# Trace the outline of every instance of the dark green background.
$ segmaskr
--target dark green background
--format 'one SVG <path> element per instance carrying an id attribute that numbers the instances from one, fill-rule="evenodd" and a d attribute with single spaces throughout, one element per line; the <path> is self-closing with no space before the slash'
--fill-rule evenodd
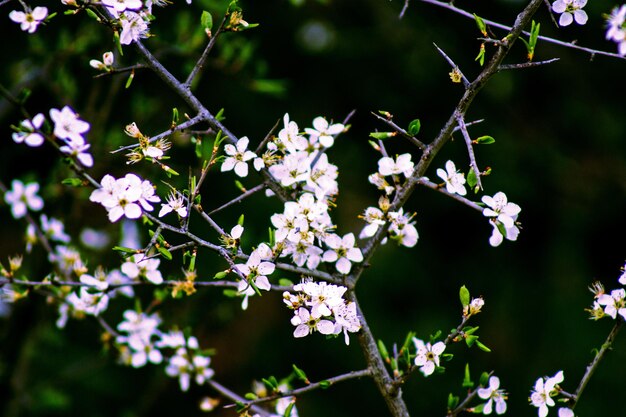
<path id="1" fill-rule="evenodd" d="M 373 333 L 390 347 L 413 329 L 423 340 L 440 328 L 445 333 L 460 322 L 458 288 L 463 285 L 486 300 L 484 311 L 474 322 L 491 354 L 454 344 L 447 350 L 455 355 L 445 374 L 425 379 L 416 374 L 403 390 L 413 415 L 444 416 L 448 391 L 462 396 L 462 369 L 468 361 L 476 379 L 480 371 L 494 371 L 510 395 L 508 416 L 537 415 L 526 399 L 536 378 L 564 369 L 566 390 L 574 391 L 595 348 L 600 347 L 613 323 L 589 321 L 585 310 L 593 299 L 587 287 L 596 279 L 615 289 L 625 257 L 623 237 L 626 226 L 626 121 L 624 117 L 624 62 L 539 42 L 535 60 L 562 58 L 552 65 L 497 74 L 476 99 L 466 118 L 486 121 L 470 129 L 471 136 L 492 135 L 497 143 L 476 148 L 479 167 L 492 167 L 493 174 L 483 180 L 486 195 L 502 191 L 522 207 L 520 239 L 492 249 L 487 242 L 492 229 L 480 214 L 428 189 L 417 189 L 405 208 L 415 212 L 420 239 L 414 248 L 381 247 L 356 290 Z M 365 178 L 376 169 L 377 156 L 367 143 L 369 132 L 386 129 L 369 112 L 387 109 L 401 127 L 420 117 L 424 143 L 435 137 L 462 94 L 462 86 L 449 82 L 449 66 L 433 47 L 433 41 L 455 61 L 470 79 L 481 71 L 474 59 L 480 46 L 475 22 L 442 9 L 413 1 L 404 19 L 398 20 L 401 0 L 306 1 L 299 8 L 286 1 L 241 2 L 247 21 L 261 24 L 257 29 L 221 37 L 195 90 L 210 111 L 226 110 L 225 124 L 238 136 L 248 136 L 256 145 L 286 111 L 303 129 L 319 114 L 339 122 L 354 109 L 350 131 L 340 137 L 328 155 L 339 167 L 340 194 L 332 214 L 340 233 L 359 232 L 363 223 L 356 217 L 378 200 L 378 194 Z M 64 331 L 54 328 L 57 312 L 35 293 L 0 321 L 0 414 L 8 416 L 119 416 L 198 415 L 196 400 L 212 390 L 195 386 L 184 395 L 158 365 L 136 370 L 116 365 L 112 353 L 101 350 L 100 330 L 94 320 L 70 321 Z M 155 166 L 127 167 L 122 156 L 107 153 L 130 140 L 121 131 L 132 120 L 151 136 L 169 127 L 172 106 L 188 111 L 149 71 L 138 71 L 130 88 L 124 89 L 125 75 L 95 79 L 87 61 L 113 48 L 110 33 L 87 18 L 60 15 L 32 36 L 24 33 L 5 17 L 18 3 L 1 6 L 3 43 L 0 83 L 14 90 L 23 79 L 34 92 L 26 106 L 32 114 L 69 104 L 93 125 L 88 136 L 96 162 L 90 174 L 98 180 L 107 172 L 119 174 L 135 168 L 158 185 L 162 197 L 167 190 L 158 180 L 168 180 Z M 252 379 L 287 376 L 294 362 L 315 381 L 365 366 L 355 336 L 347 348 L 341 338 L 326 341 L 318 334 L 294 341 L 289 313 L 276 293 L 253 298 L 249 310 L 241 313 L 238 300 L 225 299 L 219 290 L 200 289 L 193 297 L 165 302 L 160 311 L 166 325 L 192 326 L 203 347 L 217 348 L 213 363 L 218 381 L 242 393 L 250 389 Z M 9 125 L 18 123 L 21 115 L 5 101 L 0 100 L 1 180 L 8 184 L 12 178 L 42 180 L 47 215 L 62 217 L 75 242 L 82 227 L 106 228 L 115 236 L 118 226 L 109 224 L 102 208 L 86 201 L 90 190 L 73 190 L 59 184 L 70 173 L 48 147 L 30 149 L 11 141 Z M 185 76 L 203 47 L 204 37 L 197 25 L 202 7 L 212 11 L 216 23 L 226 4 L 194 1 L 192 6 L 176 5 L 155 12 L 154 37 L 145 42 L 177 76 Z M 345 383 L 298 399 L 300 416 L 388 414 L 371 380 Z M 618 396 L 622 393 L 626 345 L 621 337 L 600 367 L 576 409 L 581 416 L 620 415 Z M 536 16 L 545 35 L 609 51 L 616 45 L 605 40 L 603 15 L 615 5 L 604 1 L 587 5 L 589 24 L 556 30 L 544 5 Z M 216 219 L 228 229 L 245 212 L 247 249 L 265 237 L 271 213 L 281 210 L 278 202 L 257 196 Z M 13 221 L 5 204 L 1 206 L 0 262 L 22 250 L 23 221 Z M 456 5 L 509 25 L 524 3 L 459 1 Z M 203 205 L 215 208 L 237 193 L 232 176 L 212 174 L 202 190 Z M 199 167 L 186 137 L 175 138 L 172 163 L 184 176 L 171 181 L 183 188 L 188 164 Z M 428 175 L 435 180 L 435 170 L 451 158 L 462 168 L 467 158 L 463 138 L 459 134 L 438 156 Z M 48 267 L 45 254 L 39 247 L 25 259 L 25 272 L 33 279 L 41 279 Z M 206 279 L 227 266 L 210 253 L 200 252 L 199 276 Z M 306 42 L 306 27 L 324 27 L 331 40 L 319 49 Z M 120 263 L 117 254 L 90 252 L 89 267 L 105 261 L 111 269 Z M 112 305 L 105 316 L 114 324 L 130 302 Z M 525 50 L 521 42 L 514 47 L 506 63 L 524 62 Z M 415 151 L 399 140 L 387 144 L 391 153 Z M 138 62 L 132 48 L 126 47 L 119 66 Z M 162 266 L 164 273 L 177 277 L 180 270 L 178 264 Z M 242 182 L 251 187 L 259 181 L 253 174 Z M 50 10 L 62 11 L 58 2 L 50 2 Z M 232 409 L 216 415 L 235 415 Z M 216 237 L 206 229 L 207 240 Z"/>

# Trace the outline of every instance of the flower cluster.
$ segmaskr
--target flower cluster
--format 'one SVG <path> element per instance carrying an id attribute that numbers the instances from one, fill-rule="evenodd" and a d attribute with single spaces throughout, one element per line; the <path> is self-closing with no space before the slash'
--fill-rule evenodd
<path id="1" fill-rule="evenodd" d="M 621 56 L 626 56 L 626 5 L 622 5 L 618 7 L 615 7 L 607 18 L 607 26 L 606 39 L 614 41 L 618 44 L 618 54 Z"/>
<path id="2" fill-rule="evenodd" d="M 187 337 L 180 331 L 161 332 L 158 327 L 161 323 L 160 317 L 156 314 L 148 314 L 127 309 L 123 314 L 124 320 L 118 324 L 117 329 L 120 334 L 116 337 L 115 341 L 121 355 L 120 359 L 122 363 L 138 368 L 150 363 L 159 364 L 165 360 L 166 364 L 165 372 L 169 376 L 178 378 L 181 391 L 188 391 L 192 378 L 199 385 L 203 384 L 213 376 L 214 372 L 210 367 L 210 357 L 204 354 L 200 349 L 198 341 L 194 336 Z M 167 358 L 163 353 L 164 350 L 170 350 L 174 353 Z"/>
<path id="3" fill-rule="evenodd" d="M 5 193 L 4 198 L 5 202 L 10 205 L 12 214 L 15 219 L 23 218 L 27 214 L 28 210 L 37 211 L 41 210 L 43 208 L 44 204 L 43 200 L 36 194 L 39 190 L 39 184 L 35 182 L 26 184 L 19 180 L 15 179 L 12 182 L 12 188 Z"/>
<path id="4" fill-rule="evenodd" d="M 556 0 L 552 5 L 552 10 L 556 13 L 561 14 L 559 21 L 559 25 L 563 27 L 569 25 L 574 21 L 580 25 L 584 25 L 588 19 L 586 12 L 582 9 L 586 4 L 588 0 Z"/>
<path id="5" fill-rule="evenodd" d="M 347 301 L 342 297 L 348 288 L 322 282 L 317 283 L 311 280 L 305 280 L 299 284 L 294 285 L 293 290 L 299 292 L 296 296 L 288 292 L 283 292 L 283 299 L 286 305 L 295 312 L 290 322 L 295 326 L 294 337 L 299 338 L 304 337 L 316 331 L 326 335 L 337 335 L 343 331 L 346 345 L 350 344 L 348 332 L 359 332 L 361 324 L 356 311 L 356 304 Z"/>
<path id="6" fill-rule="evenodd" d="M 549 411 L 549 407 L 553 407 L 555 404 L 553 397 L 557 395 L 562 391 L 558 384 L 562 383 L 564 379 L 563 371 L 558 371 L 553 377 L 545 377 L 537 379 L 530 396 L 530 401 L 532 405 L 538 408 L 538 417 L 546 417 Z M 559 417 L 573 417 L 572 409 L 561 407 L 558 412 Z"/>
<path id="7" fill-rule="evenodd" d="M 600 282 L 596 282 L 589 288 L 594 294 L 594 301 L 592 307 L 586 311 L 591 313 L 591 318 L 596 320 L 608 316 L 616 320 L 618 315 L 623 319 L 626 320 L 626 290 L 622 288 L 612 290 L 609 295 L 605 291 L 604 287 Z M 626 264 L 622 269 L 622 273 L 618 280 L 621 285 L 626 285 Z"/>
<path id="8" fill-rule="evenodd" d="M 134 174 L 130 173 L 121 178 L 117 179 L 108 174 L 103 177 L 101 181 L 101 187 L 93 191 L 90 196 L 90 201 L 99 203 L 107 209 L 109 220 L 114 223 L 123 217 L 131 219 L 136 219 L 142 216 L 143 210 L 152 211 L 153 207 L 150 203 L 161 202 L 160 198 L 155 193 L 154 186 L 147 180 L 143 180 Z"/>
<path id="9" fill-rule="evenodd" d="M 493 197 L 489 196 L 482 196 L 482 202 L 487 206 L 483 211 L 483 216 L 488 217 L 493 228 L 492 234 L 489 240 L 490 244 L 495 247 L 500 245 L 504 239 L 515 241 L 519 234 L 519 229 L 516 222 L 519 213 L 521 209 L 517 204 L 508 202 L 507 197 L 503 192 L 498 192 Z"/>
<path id="10" fill-rule="evenodd" d="M 436 171 L 438 176 L 445 182 L 446 189 L 449 193 L 456 194 L 463 196 L 466 195 L 467 192 L 464 185 L 466 181 L 463 173 L 458 172 L 455 165 L 453 161 L 448 160 L 445 165 L 446 171 L 440 168 Z"/>
<path id="11" fill-rule="evenodd" d="M 54 108 L 50 109 L 50 117 L 54 125 L 53 133 L 62 143 L 58 150 L 77 160 L 85 167 L 93 167 L 93 156 L 86 151 L 90 148 L 83 135 L 90 129 L 89 123 L 81 119 L 69 106 L 65 106 L 61 110 Z M 42 145 L 45 140 L 41 130 L 46 118 L 42 113 L 39 113 L 31 119 L 26 119 L 21 121 L 19 126 L 13 127 L 15 131 L 12 135 L 13 140 L 17 143 L 24 143 L 31 147 L 37 147 Z"/>
<path id="12" fill-rule="evenodd" d="M 272 257 L 272 252 L 268 245 L 262 244 L 250 254 L 246 264 L 236 264 L 235 266 L 238 271 L 244 278 L 239 281 L 238 288 L 238 293 L 243 295 L 242 308 L 243 310 L 247 309 L 249 296 L 253 295 L 260 289 L 268 291 L 272 288 L 266 275 L 271 275 L 275 269 L 275 264 L 269 261 Z M 240 236 L 243 229 L 234 230 L 234 234 Z"/>
<path id="13" fill-rule="evenodd" d="M 388 221 L 390 223 L 388 234 L 390 238 L 397 241 L 400 246 L 412 247 L 416 245 L 419 236 L 417 231 L 412 220 L 413 216 L 404 213 L 402 208 L 397 211 L 388 211 L 389 205 L 389 199 L 385 196 L 381 196 L 378 203 L 379 207 L 368 207 L 361 217 L 367 224 L 361 231 L 359 235 L 359 239 L 369 238 L 373 237 L 380 227 L 385 225 Z M 381 243 L 385 244 L 387 240 L 386 236 Z"/>

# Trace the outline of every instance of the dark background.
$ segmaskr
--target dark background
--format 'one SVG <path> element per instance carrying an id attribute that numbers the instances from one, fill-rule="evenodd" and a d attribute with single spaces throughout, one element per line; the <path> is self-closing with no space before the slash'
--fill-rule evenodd
<path id="1" fill-rule="evenodd" d="M 486 195 L 501 191 L 522 207 L 520 239 L 492 249 L 487 242 L 492 229 L 481 215 L 431 190 L 417 189 L 405 208 L 415 212 L 420 239 L 414 248 L 381 247 L 356 290 L 373 333 L 391 347 L 413 329 L 422 340 L 439 329 L 446 333 L 461 321 L 457 291 L 462 284 L 486 300 L 485 311 L 476 318 L 480 339 L 493 350 L 489 353 L 455 344 L 447 348 L 456 358 L 444 364 L 447 373 L 425 379 L 416 374 L 403 390 L 413 415 L 445 415 L 447 393 L 460 395 L 464 364 L 469 363 L 475 380 L 482 371 L 494 371 L 509 394 L 509 416 L 537 415 L 527 400 L 536 378 L 565 370 L 564 388 L 573 393 L 595 349 L 600 347 L 613 324 L 608 321 L 592 322 L 584 310 L 593 302 L 587 287 L 597 279 L 614 289 L 625 259 L 626 158 L 623 75 L 626 62 L 539 42 L 534 61 L 559 57 L 561 61 L 541 67 L 497 73 L 473 103 L 466 120 L 486 119 L 470 130 L 471 136 L 492 135 L 497 143 L 477 148 L 478 166 L 494 170 L 484 181 Z M 403 3 L 398 0 L 306 1 L 299 7 L 287 1 L 241 2 L 246 20 L 260 27 L 220 38 L 196 87 L 197 95 L 212 112 L 225 108 L 225 124 L 238 136 L 248 136 L 256 146 L 286 111 L 304 129 L 318 114 L 339 122 L 354 109 L 350 131 L 339 138 L 328 156 L 339 168 L 340 195 L 332 215 L 340 233 L 359 232 L 363 224 L 356 216 L 377 202 L 378 194 L 365 178 L 376 169 L 377 154 L 367 144 L 369 132 L 387 129 L 369 113 L 387 109 L 401 127 L 418 117 L 422 121 L 421 141 L 428 142 L 437 135 L 462 93 L 462 85 L 450 83 L 448 65 L 433 46 L 434 42 L 454 60 L 470 79 L 481 71 L 475 60 L 480 43 L 474 21 L 414 0 L 402 21 L 397 18 Z M 116 365 L 113 353 L 102 348 L 101 331 L 94 319 L 71 320 L 63 331 L 55 328 L 56 309 L 35 293 L 14 307 L 10 316 L 0 321 L 0 414 L 8 416 L 114 416 L 199 415 L 197 399 L 215 392 L 194 385 L 187 394 L 156 365 L 137 370 Z M 183 187 L 188 165 L 199 166 L 187 136 L 173 137 L 172 164 L 183 176 L 169 180 L 155 165 L 126 166 L 122 155 L 108 152 L 129 141 L 122 128 L 134 120 L 148 136 L 168 128 L 173 106 L 188 111 L 149 71 L 138 71 L 130 88 L 125 89 L 126 75 L 97 78 L 87 62 L 113 47 L 110 32 L 84 16 L 59 16 L 30 36 L 4 16 L 0 28 L 3 37 L 0 82 L 16 93 L 24 84 L 34 92 L 26 105 L 31 114 L 70 104 L 92 126 L 88 136 L 96 163 L 89 172 L 95 179 L 136 169 L 157 184 L 162 197 L 167 191 L 158 178 Z M 225 299 L 219 290 L 201 289 L 193 297 L 167 301 L 159 308 L 165 326 L 190 326 L 203 346 L 217 349 L 212 364 L 219 382 L 241 393 L 251 390 L 251 379 L 287 376 L 295 363 L 314 381 L 365 367 L 355 336 L 348 348 L 341 339 L 326 340 L 318 334 L 294 341 L 289 313 L 276 293 L 253 298 L 248 311 L 240 312 L 240 300 Z M 63 218 L 76 246 L 83 227 L 105 229 L 116 239 L 120 226 L 109 224 L 103 208 L 87 201 L 89 189 L 70 189 L 59 182 L 72 174 L 49 147 L 33 149 L 13 143 L 9 126 L 22 120 L 19 112 L 0 99 L 1 179 L 7 185 L 12 178 L 41 181 L 48 215 Z M 176 76 L 185 77 L 206 40 L 198 24 L 201 9 L 211 10 L 216 24 L 227 3 L 194 1 L 191 7 L 181 4 L 155 10 L 154 35 L 146 44 Z M 299 415 L 387 415 L 386 408 L 371 381 L 365 378 L 301 397 L 298 401 Z M 618 397 L 622 391 L 626 346 L 621 337 L 600 366 L 577 407 L 577 415 L 620 415 Z M 590 17 L 586 27 L 555 28 L 544 5 L 536 15 L 542 34 L 613 52 L 616 44 L 604 40 L 604 14 L 611 10 L 613 3 L 593 2 L 585 8 Z M 247 249 L 266 237 L 270 214 L 282 209 L 276 201 L 257 196 L 216 219 L 228 229 L 245 212 Z M 5 203 L 1 205 L 0 263 L 8 256 L 23 252 L 24 221 L 14 221 Z M 459 2 L 455 5 L 494 20 L 511 25 L 523 2 Z M 238 193 L 231 175 L 212 174 L 202 190 L 204 207 L 216 207 Z M 428 176 L 450 159 L 465 167 L 467 158 L 463 140 L 459 134 L 439 154 Z M 38 247 L 25 260 L 24 272 L 32 279 L 42 279 L 48 267 L 45 253 Z M 209 278 L 227 266 L 211 253 L 200 253 L 199 278 Z M 90 269 L 101 262 L 111 268 L 120 264 L 118 254 L 88 252 Z M 117 300 L 104 316 L 114 324 L 132 301 Z M 117 65 L 126 66 L 138 62 L 132 48 L 125 47 Z M 519 41 L 506 63 L 524 62 L 526 51 Z M 415 151 L 399 140 L 387 144 L 390 153 Z M 163 264 L 162 271 L 170 277 L 180 274 L 179 264 Z M 0 9 L 3 16 L 20 5 L 13 1 Z M 259 178 L 252 174 L 241 182 L 253 187 Z M 152 297 L 149 289 L 139 293 L 144 301 Z M 48 8 L 62 12 L 56 1 Z M 235 415 L 232 409 L 214 415 Z M 206 239 L 216 239 L 208 229 Z"/>

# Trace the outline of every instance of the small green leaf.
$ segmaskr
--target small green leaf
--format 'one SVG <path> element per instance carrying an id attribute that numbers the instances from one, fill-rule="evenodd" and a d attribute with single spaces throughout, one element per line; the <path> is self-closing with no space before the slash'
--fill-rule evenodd
<path id="1" fill-rule="evenodd" d="M 129 88 L 132 83 L 133 80 L 135 75 L 135 71 L 133 70 L 131 70 L 130 74 L 126 82 L 125 87 L 127 89 Z"/>
<path id="2" fill-rule="evenodd" d="M 484 37 L 488 36 L 486 28 L 486 25 L 483 19 L 477 15 L 475 14 L 473 14 L 474 17 L 477 24 L 478 28 L 483 35 Z"/>
<path id="3" fill-rule="evenodd" d="M 229 298 L 234 298 L 239 296 L 239 292 L 237 290 L 233 289 L 224 289 L 223 291 L 223 295 Z"/>
<path id="4" fill-rule="evenodd" d="M 484 65 L 486 49 L 485 50 L 485 45 L 483 42 L 480 47 L 479 54 L 476 56 L 475 61 L 479 61 L 479 63 L 482 67 Z"/>
<path id="5" fill-rule="evenodd" d="M 397 135 L 397 132 L 371 132 L 369 136 L 375 139 L 380 140 L 384 140 L 393 137 Z"/>
<path id="6" fill-rule="evenodd" d="M 419 132 L 421 127 L 421 123 L 419 119 L 414 119 L 416 120 L 411 121 L 408 127 L 408 133 L 413 136 L 416 136 Z"/>
<path id="7" fill-rule="evenodd" d="M 476 340 L 476 344 L 478 348 L 486 352 L 491 352 L 491 349 L 487 347 L 487 346 L 480 342 L 481 341 Z"/>
<path id="8" fill-rule="evenodd" d="M 475 414 L 479 414 L 483 413 L 483 409 L 486 403 L 482 403 L 478 405 L 477 406 L 472 408 L 471 412 Z"/>
<path id="9" fill-rule="evenodd" d="M 292 286 L 293 284 L 294 283 L 290 280 L 286 278 L 280 278 L 278 281 L 279 285 L 284 286 Z"/>
<path id="10" fill-rule="evenodd" d="M 488 384 L 490 375 L 486 372 L 482 372 L 480 377 L 479 384 L 484 387 L 486 387 Z"/>
<path id="11" fill-rule="evenodd" d="M 240 181 L 236 180 L 235 179 L 235 184 L 238 189 L 242 192 L 246 192 L 246 190 L 242 183 Z"/>
<path id="12" fill-rule="evenodd" d="M 467 289 L 465 285 L 464 285 L 460 288 L 459 292 L 459 296 L 462 307 L 467 307 L 470 303 L 470 293 L 468 289 Z"/>
<path id="13" fill-rule="evenodd" d="M 447 406 L 448 410 L 452 410 L 456 408 L 459 403 L 460 398 L 459 397 L 454 395 L 451 393 L 449 393 L 447 404 Z"/>
<path id="14" fill-rule="evenodd" d="M 273 376 L 268 377 L 270 378 L 264 378 L 263 377 L 262 382 L 266 383 L 264 384 L 273 391 L 279 390 L 278 389 L 278 384 L 279 386 L 277 379 Z"/>
<path id="15" fill-rule="evenodd" d="M 239 218 L 238 219 L 237 223 L 239 226 L 243 226 L 244 222 L 244 214 L 241 214 Z"/>
<path id="16" fill-rule="evenodd" d="M 464 377 L 462 385 L 463 388 L 471 389 L 474 385 L 473 381 L 471 381 L 470 374 L 469 364 L 467 362 L 465 368 L 464 373 Z"/>
<path id="17" fill-rule="evenodd" d="M 245 399 L 250 400 L 255 400 L 259 397 L 257 395 L 251 392 L 249 392 L 244 395 L 244 397 Z"/>
<path id="18" fill-rule="evenodd" d="M 81 179 L 77 178 L 67 178 L 63 180 L 62 179 L 62 184 L 74 187 L 78 187 L 82 185 L 83 183 L 83 181 Z"/>
<path id="19" fill-rule="evenodd" d="M 485 135 L 478 138 L 474 141 L 477 144 L 491 144 L 495 143 L 495 139 L 493 137 Z"/>
<path id="20" fill-rule="evenodd" d="M 387 362 L 390 360 L 388 352 L 385 345 L 383 341 L 379 339 L 377 345 L 378 343 L 378 349 L 383 359 Z"/>
<path id="21" fill-rule="evenodd" d="M 164 247 L 160 246 L 157 249 L 162 256 L 168 260 L 172 260 L 173 258 L 173 257 L 170 251 Z"/>
<path id="22" fill-rule="evenodd" d="M 468 335 L 465 337 L 465 341 L 468 347 L 472 347 L 477 341 L 479 337 L 480 336 L 472 335 Z"/>
<path id="23" fill-rule="evenodd" d="M 113 250 L 126 253 L 132 254 L 136 254 L 138 250 L 131 248 L 119 246 L 115 246 L 114 245 Z"/>
<path id="24" fill-rule="evenodd" d="M 306 384 L 308 384 L 310 383 L 304 371 L 296 366 L 295 364 L 292 364 L 292 367 L 297 377 L 301 380 Z"/>
<path id="25" fill-rule="evenodd" d="M 472 169 L 471 168 L 467 175 L 467 183 L 470 188 L 475 188 L 478 182 L 477 177 L 474 170 Z"/>
<path id="26" fill-rule="evenodd" d="M 293 407 L 294 409 L 295 403 L 291 401 L 285 410 L 283 417 L 290 417 L 292 413 Z"/>
<path id="27" fill-rule="evenodd" d="M 214 275 L 213 279 L 223 279 L 229 274 L 225 271 L 219 271 Z"/>
<path id="28" fill-rule="evenodd" d="M 471 335 L 475 333 L 479 328 L 479 326 L 474 326 L 476 327 L 465 327 L 463 330 L 464 333 L 468 335 Z"/>
<path id="29" fill-rule="evenodd" d="M 327 380 L 323 380 L 319 382 L 319 384 L 322 389 L 326 389 L 330 387 L 333 384 L 329 381 Z"/>
<path id="30" fill-rule="evenodd" d="M 201 15 L 201 24 L 205 31 L 211 31 L 211 30 L 213 26 L 213 21 L 211 13 L 207 11 L 203 11 Z"/>

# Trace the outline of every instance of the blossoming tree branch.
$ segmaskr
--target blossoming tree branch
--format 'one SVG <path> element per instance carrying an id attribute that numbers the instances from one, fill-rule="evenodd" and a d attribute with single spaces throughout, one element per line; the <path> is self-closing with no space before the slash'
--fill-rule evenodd
<path id="1" fill-rule="evenodd" d="M 103 330 L 118 362 L 134 368 L 158 365 L 187 392 L 193 384 L 208 387 L 199 407 L 205 411 L 228 406 L 241 416 L 298 416 L 297 399 L 306 394 L 359 378 L 371 378 L 392 416 L 410 416 L 404 384 L 411 378 L 438 378 L 445 370 L 443 364 L 463 345 L 489 352 L 471 321 L 485 306 L 483 297 L 472 297 L 465 285 L 459 289 L 459 320 L 448 333 L 434 329 L 430 337 L 408 330 L 404 341 L 389 342 L 378 339 L 367 323 L 368 313 L 356 295 L 357 285 L 383 245 L 397 244 L 399 250 L 415 250 L 419 239 L 415 208 L 406 202 L 418 186 L 449 197 L 449 204 L 465 205 L 485 220 L 485 238 L 493 248 L 518 239 L 522 209 L 501 190 L 487 192 L 483 180 L 491 171 L 480 163 L 480 148 L 496 141 L 486 133 L 481 120 L 467 120 L 468 109 L 497 72 L 551 64 L 555 60 L 533 61 L 535 48 L 543 41 L 621 60 L 626 54 L 626 4 L 606 11 L 606 41 L 617 43 L 617 54 L 538 35 L 541 27 L 532 17 L 546 2 L 532 0 L 508 22 L 498 23 L 448 3 L 431 0 L 422 2 L 474 19 L 481 48 L 476 59 L 481 71 L 472 79 L 436 44 L 432 49 L 450 64 L 450 82 L 462 84 L 463 92 L 435 138 L 423 138 L 420 119 L 401 124 L 389 111 L 374 112 L 371 117 L 382 126 L 367 138 L 377 160 L 367 180 L 380 196 L 356 215 L 363 223 L 360 231 L 349 231 L 332 219 L 339 191 L 338 178 L 341 166 L 335 164 L 334 142 L 350 138 L 352 113 L 336 118 L 312 115 L 309 122 L 292 120 L 288 108 L 263 139 L 234 134 L 240 127 L 226 126 L 223 112 L 212 113 L 193 88 L 223 34 L 244 32 L 257 26 L 244 20 L 244 10 L 233 0 L 219 17 L 202 10 L 197 19 L 206 36 L 205 48 L 186 77 L 176 76 L 151 50 L 151 31 L 170 2 L 133 0 L 62 0 L 55 11 L 28 2 L 7 0 L 0 6 L 26 36 L 45 36 L 46 27 L 55 25 L 58 12 L 107 28 L 113 39 L 101 56 L 89 60 L 90 70 L 110 80 L 137 71 L 152 71 L 176 98 L 170 129 L 154 133 L 148 124 L 136 119 L 118 129 L 131 143 L 101 155 L 91 154 L 90 133 L 93 126 L 72 103 L 60 103 L 46 111 L 33 114 L 34 103 L 17 96 L 9 86 L 0 86 L 0 95 L 24 116 L 13 124 L 12 145 L 24 149 L 46 147 L 65 163 L 68 177 L 62 185 L 89 190 L 87 198 L 111 224 L 125 224 L 124 244 L 111 247 L 122 256 L 119 264 L 99 264 L 65 230 L 66 219 L 50 217 L 40 192 L 45 184 L 14 178 L 0 178 L 3 214 L 24 227 L 24 251 L 0 262 L 0 293 L 4 302 L 16 304 L 27 297 L 45 296 L 56 309 L 58 329 L 64 329 L 70 320 L 89 318 Z M 238 393 L 221 383 L 211 364 L 220 358 L 182 323 L 170 324 L 159 315 L 158 306 L 168 296 L 185 299 L 207 287 L 223 288 L 225 297 L 238 298 L 242 313 L 265 292 L 279 292 L 295 338 L 338 337 L 347 345 L 357 342 L 363 353 L 363 367 L 313 382 L 297 365 L 285 379 L 271 376 L 248 392 Z M 606 292 L 599 282 L 591 288 L 594 297 L 589 311 L 593 319 L 610 318 L 617 322 L 577 385 L 566 388 L 564 372 L 547 370 L 527 392 L 506 392 L 496 371 L 483 372 L 478 382 L 471 381 L 469 363 L 463 376 L 462 395 L 443 397 L 440 415 L 455 416 L 464 412 L 505 414 L 509 396 L 526 397 L 541 417 L 551 413 L 571 417 L 584 389 L 626 319 L 626 294 L 623 287 Z M 246 245 L 246 202 L 255 194 L 280 203 L 281 209 L 267 218 L 270 228 L 266 239 Z M 548 8 L 559 26 L 587 24 L 586 0 L 556 0 Z M 238 183 L 240 194 L 222 204 L 202 190 L 209 177 Z M 197 165 L 185 167 L 169 155 L 176 146 L 170 137 L 183 132 L 196 148 Z M 47 253 L 49 274 L 37 278 L 23 273 L 31 251 L 38 245 Z M 465 158 L 443 161 L 438 153 L 455 137 L 465 144 Z M 124 159 L 127 171 L 93 177 L 95 160 L 104 165 Z M 196 269 L 197 259 L 208 252 L 220 258 L 223 266 L 209 272 Z M 526 47 L 527 62 L 504 63 L 515 43 Z M 216 220 L 223 212 L 243 212 L 236 223 L 222 224 Z M 141 303 L 135 290 L 154 286 L 152 303 Z M 126 68 L 119 63 L 131 49 L 142 61 Z M 163 263 L 176 264 L 181 273 L 163 276 Z M 95 247 L 106 237 L 94 233 L 82 240 Z M 399 154 L 392 151 L 402 141 L 413 149 Z M 122 315 L 113 314 L 111 305 L 125 306 Z M 401 15 L 412 5 L 406 0 Z M 626 286 L 626 272 L 618 281 Z"/>

